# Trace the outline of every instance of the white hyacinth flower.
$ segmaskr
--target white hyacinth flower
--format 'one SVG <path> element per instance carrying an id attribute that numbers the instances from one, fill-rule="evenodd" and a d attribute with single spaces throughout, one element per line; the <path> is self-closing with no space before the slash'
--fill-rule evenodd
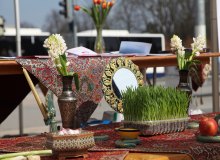
<path id="1" fill-rule="evenodd" d="M 67 48 L 66 44 L 63 38 L 60 34 L 53 34 L 47 38 L 44 42 L 44 45 L 42 45 L 46 48 L 48 48 L 48 52 L 51 57 L 55 58 L 59 57 L 59 55 L 65 54 L 65 52 Z"/>
<path id="2" fill-rule="evenodd" d="M 196 38 L 193 38 L 193 43 L 191 45 L 193 51 L 197 52 L 198 51 L 202 51 L 203 49 L 204 47 L 205 49 L 206 41 L 205 37 L 204 37 L 200 35 Z"/>
<path id="3" fill-rule="evenodd" d="M 67 56 L 67 52 L 66 54 L 67 47 L 65 42 L 63 38 L 60 34 L 53 34 L 47 38 L 44 42 L 43 46 L 48 49 L 48 54 L 51 58 L 57 68 L 58 72 L 62 75 L 65 76 L 73 74 L 74 73 L 68 73 L 67 70 L 67 66 L 69 66 L 70 62 L 68 62 L 66 58 Z M 61 63 L 62 61 L 62 65 Z"/>
<path id="4" fill-rule="evenodd" d="M 171 50 L 175 51 L 179 50 L 183 48 L 182 44 L 182 40 L 176 35 L 174 35 L 171 39 Z"/>
<path id="5" fill-rule="evenodd" d="M 62 67 L 62 65 L 60 64 L 55 65 L 58 67 Z"/>
<path id="6" fill-rule="evenodd" d="M 75 85 L 77 90 L 79 90 L 79 83 L 78 74 L 72 71 L 69 71 L 68 69 L 68 65 L 69 67 L 70 63 L 67 58 L 68 54 L 66 53 L 67 47 L 65 42 L 63 38 L 60 34 L 53 34 L 46 39 L 45 40 L 43 46 L 48 49 L 48 54 L 51 58 L 51 59 L 57 70 L 60 75 L 65 76 L 74 76 Z M 62 135 L 62 132 L 61 133 Z"/>
<path id="7" fill-rule="evenodd" d="M 68 62 L 67 61 L 66 66 L 69 66 L 70 64 L 70 62 Z"/>
<path id="8" fill-rule="evenodd" d="M 190 65 L 196 62 L 193 58 L 195 57 L 193 56 L 199 56 L 201 51 L 205 48 L 206 42 L 205 37 L 202 37 L 200 34 L 197 38 L 193 38 L 193 43 L 191 44 L 192 50 L 191 52 L 189 51 L 186 52 L 184 47 L 182 45 L 182 41 L 178 36 L 174 35 L 173 36 L 171 39 L 171 44 L 170 42 L 171 48 L 171 50 L 175 52 L 176 55 L 177 53 L 177 58 L 178 66 L 180 70 L 189 69 Z"/>

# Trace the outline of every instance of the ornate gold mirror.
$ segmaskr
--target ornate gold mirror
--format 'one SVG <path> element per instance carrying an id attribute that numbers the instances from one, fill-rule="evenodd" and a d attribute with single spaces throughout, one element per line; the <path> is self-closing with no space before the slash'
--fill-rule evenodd
<path id="1" fill-rule="evenodd" d="M 106 101 L 110 106 L 112 108 L 116 111 L 120 113 L 123 113 L 123 109 L 122 105 L 121 94 L 122 92 L 126 91 L 127 87 L 133 87 L 135 88 L 144 84 L 143 77 L 142 73 L 140 71 L 138 66 L 136 65 L 130 60 L 123 57 L 119 57 L 119 58 L 112 59 L 109 63 L 105 68 L 102 78 L 102 82 L 103 84 L 102 88 L 104 95 L 104 97 Z"/>

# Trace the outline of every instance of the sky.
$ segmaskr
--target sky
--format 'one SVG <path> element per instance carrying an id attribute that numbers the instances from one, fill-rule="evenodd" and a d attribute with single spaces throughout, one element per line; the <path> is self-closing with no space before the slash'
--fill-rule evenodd
<path id="1" fill-rule="evenodd" d="M 40 28 L 46 23 L 46 17 L 53 9 L 57 10 L 61 10 L 62 9 L 60 5 L 59 7 L 59 2 L 62 0 L 18 0 L 20 13 L 20 21 L 22 22 L 26 22 Z M 8 26 L 10 27 L 15 25 L 15 9 L 14 1 L 16 0 L 0 0 L 0 16 L 3 16 L 5 20 L 5 24 L 6 28 Z"/>

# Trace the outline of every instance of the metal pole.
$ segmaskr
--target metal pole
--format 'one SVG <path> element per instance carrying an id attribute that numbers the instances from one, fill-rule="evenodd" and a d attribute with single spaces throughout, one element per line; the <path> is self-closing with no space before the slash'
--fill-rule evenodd
<path id="1" fill-rule="evenodd" d="M 219 107 L 219 86 L 218 69 L 218 58 L 212 58 L 212 85 L 213 103 L 213 110 L 214 112 L 218 112 L 220 110 Z M 218 51 L 218 37 L 217 32 L 218 34 L 217 21 L 217 3 L 219 3 L 218 0 L 211 0 L 210 2 L 211 20 L 211 41 L 212 49 L 214 52 Z"/>
<path id="2" fill-rule="evenodd" d="M 73 29 L 72 27 L 73 31 L 74 45 L 74 47 L 77 47 L 78 45 L 77 32 L 76 18 L 76 16 L 74 16 L 73 8 L 75 4 L 75 1 L 73 0 L 72 3 L 72 17 L 73 15 L 72 19 L 72 23 L 73 27 L 72 25 Z"/>
<path id="3" fill-rule="evenodd" d="M 77 32 L 77 27 L 76 22 L 73 18 L 73 29 L 74 43 L 74 47 L 77 47 L 78 45 Z"/>
<path id="4" fill-rule="evenodd" d="M 196 1 L 197 5 L 196 3 L 197 9 L 196 21 L 195 32 L 195 36 L 198 36 L 199 34 L 205 37 L 206 37 L 206 30 L 205 15 L 205 0 L 198 0 Z"/>
<path id="5" fill-rule="evenodd" d="M 15 13 L 15 17 L 16 31 L 16 46 L 17 56 L 21 56 L 21 42 L 20 27 L 20 22 L 19 7 L 19 0 L 14 0 Z M 19 134 L 22 135 L 23 135 L 23 106 L 22 102 L 19 106 Z"/>

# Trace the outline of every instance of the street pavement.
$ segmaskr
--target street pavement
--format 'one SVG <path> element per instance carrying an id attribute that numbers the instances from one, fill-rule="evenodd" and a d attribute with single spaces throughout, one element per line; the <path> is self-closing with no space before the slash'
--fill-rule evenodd
<path id="1" fill-rule="evenodd" d="M 0 126 L 0 137 L 12 136 L 16 136 L 21 134 L 21 133 L 30 135 L 39 134 L 45 132 L 49 132 L 49 127 L 44 124 L 43 117 L 37 104 L 32 93 L 29 93 L 22 103 L 23 107 L 23 122 L 23 127 L 19 127 L 19 111 L 18 106 Z M 211 94 L 212 90 L 212 81 L 211 77 L 209 77 L 204 84 L 202 88 L 198 88 L 200 89 L 195 93 L 194 91 L 194 94 L 210 94 L 210 96 L 203 96 L 202 99 L 198 96 L 193 98 L 190 108 L 193 108 L 194 112 L 195 113 L 199 113 L 201 111 L 204 113 L 212 112 L 212 98 Z M 105 111 L 113 111 L 104 100 L 103 98 L 101 102 L 95 111 L 92 115 L 91 118 L 97 119 L 101 120 Z M 160 78 L 157 79 L 157 85 L 170 86 L 176 86 L 178 82 L 178 78 L 177 75 L 171 75 Z M 55 120 L 59 121 L 61 120 L 58 107 L 57 104 L 57 99 L 55 95 L 54 100 L 54 102 L 56 110 L 57 115 Z M 42 94 L 38 87 L 37 90 L 40 95 L 41 101 L 42 99 L 43 102 L 44 98 Z M 18 129 L 23 128 L 23 130 Z"/>

